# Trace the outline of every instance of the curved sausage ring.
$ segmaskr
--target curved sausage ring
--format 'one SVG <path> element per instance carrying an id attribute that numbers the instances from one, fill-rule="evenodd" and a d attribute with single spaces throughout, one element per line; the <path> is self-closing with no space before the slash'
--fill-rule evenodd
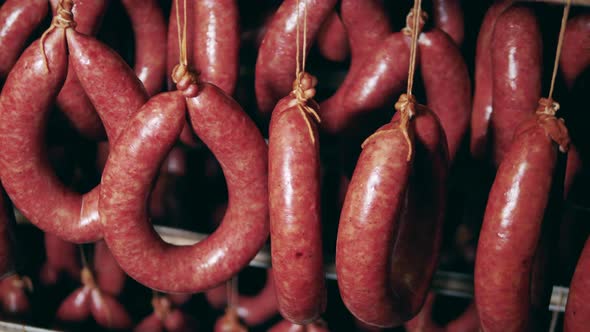
<path id="1" fill-rule="evenodd" d="M 218 285 L 227 280 L 248 264 L 265 242 L 269 233 L 267 175 L 267 147 L 259 130 L 237 103 L 216 86 L 206 83 L 199 83 L 180 66 L 175 72 L 183 74 L 177 82 L 178 91 L 160 94 L 152 98 L 129 123 L 113 148 L 103 174 L 100 198 L 100 218 L 104 229 L 105 239 L 112 253 L 124 271 L 137 281 L 151 288 L 165 292 L 200 292 Z M 152 183 L 165 157 L 179 137 L 185 122 L 185 104 L 188 108 L 192 126 L 195 132 L 219 160 L 227 182 L 229 198 L 228 208 L 222 222 L 216 231 L 204 241 L 188 246 L 174 246 L 163 241 L 150 225 L 147 206 Z"/>

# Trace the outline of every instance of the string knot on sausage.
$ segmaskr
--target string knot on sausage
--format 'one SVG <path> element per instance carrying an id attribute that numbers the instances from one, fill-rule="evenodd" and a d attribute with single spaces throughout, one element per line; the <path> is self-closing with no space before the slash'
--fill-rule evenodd
<path id="1" fill-rule="evenodd" d="M 549 98 L 541 98 L 539 101 L 539 105 L 536 111 L 537 121 L 541 127 L 543 127 L 548 136 L 556 143 L 558 144 L 561 152 L 566 153 L 569 148 L 570 140 L 568 130 L 563 119 L 555 117 L 556 111 L 560 109 L 560 104 Z"/>
<path id="2" fill-rule="evenodd" d="M 198 83 L 199 73 L 189 69 L 186 64 L 181 63 L 176 65 L 173 69 L 171 76 L 173 81 L 176 85 L 177 89 L 183 92 L 183 95 L 187 98 L 191 98 L 196 96 L 198 92 Z"/>
<path id="3" fill-rule="evenodd" d="M 72 11 L 73 5 L 73 0 L 60 0 L 56 10 L 56 14 L 53 18 L 50 27 L 43 33 L 40 39 L 40 49 L 43 56 L 44 65 L 48 73 L 50 71 L 45 50 L 44 43 L 46 36 L 52 31 L 57 28 L 61 29 L 76 28 L 76 23 L 74 19 Z"/>
<path id="4" fill-rule="evenodd" d="M 17 276 L 17 278 L 12 279 L 11 282 L 14 288 L 25 289 L 30 292 L 34 291 L 33 290 L 33 287 L 32 282 L 30 278 L 26 276 L 20 277 Z"/>
<path id="5" fill-rule="evenodd" d="M 400 112 L 400 119 L 397 127 L 377 131 L 370 136 L 362 143 L 361 148 L 364 148 L 367 143 L 371 140 L 387 132 L 395 130 L 401 130 L 407 143 L 408 147 L 407 161 L 410 161 L 412 156 L 413 150 L 413 145 L 408 132 L 409 128 L 409 123 L 415 114 L 417 107 L 421 107 L 420 106 L 413 95 L 402 94 L 394 106 L 397 111 Z"/>
<path id="6" fill-rule="evenodd" d="M 224 315 L 216 325 L 221 325 L 221 330 L 224 331 L 247 332 L 247 330 L 241 323 L 240 325 L 239 317 L 235 308 L 231 306 L 226 309 L 226 311 Z"/>
<path id="7" fill-rule="evenodd" d="M 81 271 L 81 281 L 84 286 L 92 289 L 97 288 L 95 280 L 93 275 L 91 271 L 88 267 L 84 267 Z"/>
<path id="8" fill-rule="evenodd" d="M 413 31 L 414 9 L 412 8 L 406 17 L 406 25 L 401 31 L 407 36 L 412 36 Z M 418 34 L 422 30 L 428 17 L 428 14 L 424 11 L 420 11 L 419 29 Z"/>
<path id="9" fill-rule="evenodd" d="M 155 315 L 161 320 L 159 321 L 164 321 L 170 312 L 171 310 L 171 305 L 170 301 L 167 297 L 161 296 L 154 296 L 151 302 L 152 302 L 152 306 L 154 310 Z"/>
<path id="10" fill-rule="evenodd" d="M 293 83 L 292 95 L 294 99 L 288 104 L 291 107 L 296 105 L 298 109 L 301 113 L 305 120 L 310 134 L 311 139 L 315 144 L 315 137 L 313 129 L 307 115 L 314 119 L 317 123 L 321 123 L 321 118 L 316 110 L 319 109 L 319 105 L 313 100 L 316 92 L 315 86 L 317 85 L 317 78 L 306 72 L 302 72 L 297 75 L 297 77 Z"/>

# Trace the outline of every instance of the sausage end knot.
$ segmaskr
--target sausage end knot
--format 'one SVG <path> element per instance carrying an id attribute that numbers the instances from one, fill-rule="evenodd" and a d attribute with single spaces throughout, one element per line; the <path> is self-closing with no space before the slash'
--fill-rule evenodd
<path id="1" fill-rule="evenodd" d="M 413 30 L 414 13 L 414 9 L 412 8 L 409 12 L 406 17 L 406 25 L 401 31 L 407 36 L 412 36 Z M 428 14 L 425 11 L 421 10 L 420 12 L 420 16 L 418 30 L 418 35 L 421 32 L 428 18 Z"/>
<path id="2" fill-rule="evenodd" d="M 83 267 L 81 271 L 81 281 L 84 286 L 92 289 L 97 287 L 96 284 L 94 277 L 91 271 L 88 267 Z"/>
<path id="3" fill-rule="evenodd" d="M 196 96 L 199 90 L 198 86 L 199 80 L 199 73 L 189 69 L 187 65 L 183 64 L 177 64 L 173 69 L 171 77 L 173 81 L 176 85 L 177 89 L 181 91 L 186 98 L 191 98 Z"/>
<path id="4" fill-rule="evenodd" d="M 220 319 L 216 325 L 219 324 L 221 325 L 221 331 L 234 332 L 247 332 L 247 329 L 240 323 L 238 315 L 236 309 L 233 307 L 228 307 L 224 315 Z"/>
<path id="5" fill-rule="evenodd" d="M 569 133 L 564 121 L 562 118 L 556 118 L 555 115 L 560 108 L 560 104 L 551 99 L 547 98 L 541 98 L 539 101 L 539 105 L 536 111 L 537 123 L 544 129 L 546 133 L 555 143 L 559 145 L 559 150 L 564 153 L 568 152 L 570 141 Z"/>
<path id="6" fill-rule="evenodd" d="M 164 321 L 169 314 L 171 310 L 171 303 L 169 299 L 167 297 L 163 296 L 154 296 L 151 302 L 154 312 L 156 316 L 160 321 Z"/>
<path id="7" fill-rule="evenodd" d="M 52 26 L 65 29 L 70 28 L 76 28 L 76 22 L 74 21 L 74 17 L 72 12 L 73 4 L 73 0 L 61 0 L 58 5 L 56 10 L 56 14 L 52 20 Z"/>
<path id="8" fill-rule="evenodd" d="M 317 111 L 319 110 L 319 106 L 313 99 L 316 93 L 317 78 L 314 76 L 306 72 L 300 72 L 293 83 L 293 89 L 291 93 L 293 100 L 289 103 L 289 107 L 297 106 L 298 109 L 304 118 L 308 128 L 312 142 L 315 142 L 315 137 L 313 129 L 309 119 L 310 116 L 317 123 L 321 123 L 321 119 Z"/>
<path id="9" fill-rule="evenodd" d="M 33 286 L 32 282 L 30 278 L 26 276 L 16 276 L 11 282 L 13 287 L 27 290 L 28 292 L 32 292 L 33 290 Z"/>

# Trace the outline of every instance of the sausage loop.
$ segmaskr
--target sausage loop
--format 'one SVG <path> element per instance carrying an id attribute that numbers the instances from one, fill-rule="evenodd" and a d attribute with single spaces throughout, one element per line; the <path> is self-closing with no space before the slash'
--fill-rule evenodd
<path id="1" fill-rule="evenodd" d="M 40 39 L 40 48 L 43 55 L 43 59 L 45 67 L 48 73 L 50 70 L 48 65 L 47 56 L 45 51 L 44 42 L 46 37 L 48 33 L 52 31 L 56 28 L 63 29 L 74 28 L 76 25 L 73 15 L 72 11 L 73 5 L 73 0 L 61 0 L 58 4 L 56 11 L 56 14 L 53 18 L 50 27 L 44 32 Z"/>

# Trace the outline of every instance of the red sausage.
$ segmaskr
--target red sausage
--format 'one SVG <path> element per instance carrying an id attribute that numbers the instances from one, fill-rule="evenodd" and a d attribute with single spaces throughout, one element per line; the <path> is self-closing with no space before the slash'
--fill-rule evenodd
<path id="1" fill-rule="evenodd" d="M 496 22 L 501 13 L 513 3 L 513 0 L 498 0 L 489 8 L 484 17 L 480 29 L 477 40 L 475 64 L 475 87 L 473 99 L 473 110 L 471 116 L 471 133 L 470 148 L 473 156 L 479 158 L 483 158 L 487 149 L 489 130 L 489 123 L 492 112 L 492 84 L 493 80 L 491 48 L 493 35 Z"/>
<path id="2" fill-rule="evenodd" d="M 564 325 L 564 332 L 581 332 L 586 330 L 590 323 L 590 309 L 588 305 L 588 301 L 590 298 L 590 278 L 588 274 L 590 273 L 590 237 L 586 242 L 586 243 L 579 259 L 571 282 L 565 314 Z"/>
<path id="3" fill-rule="evenodd" d="M 14 230 L 15 226 L 14 211 L 9 199 L 0 186 L 0 279 L 13 273 L 15 268 L 14 253 L 15 255 L 15 237 Z"/>
<path id="4" fill-rule="evenodd" d="M 517 126 L 525 120 L 535 108 L 540 97 L 541 88 L 542 56 L 542 41 L 538 23 L 534 13 L 531 9 L 524 7 L 513 7 L 508 9 L 497 19 L 490 50 L 492 55 L 493 109 L 490 120 L 490 125 L 494 163 L 499 165 L 510 145 Z"/>
<path id="5" fill-rule="evenodd" d="M 333 11 L 336 0 L 301 0 L 297 11 L 297 0 L 285 0 L 275 14 L 270 24 L 260 47 L 256 64 L 255 75 L 255 90 L 258 107 L 260 112 L 268 115 L 279 100 L 290 93 L 292 89 L 292 84 L 295 78 L 296 58 L 296 35 L 298 16 L 300 23 L 300 34 L 303 33 L 304 8 L 307 10 L 307 29 L 306 34 L 307 48 L 306 53 L 308 52 L 322 24 Z"/>
<path id="6" fill-rule="evenodd" d="M 108 248 L 104 241 L 100 241 L 95 244 L 94 251 L 94 259 L 95 275 L 97 284 L 100 289 L 108 294 L 116 296 L 120 294 L 124 286 L 126 278 L 126 274 L 121 270 Z"/>
<path id="7" fill-rule="evenodd" d="M 293 323 L 306 324 L 314 321 L 324 312 L 326 304 L 326 292 L 324 279 L 322 247 L 322 227 L 321 223 L 319 139 L 316 120 L 310 113 L 302 110 L 304 106 L 298 105 L 294 91 L 286 97 L 280 100 L 272 113 L 269 132 L 269 186 L 271 245 L 272 263 L 279 308 L 282 316 Z M 306 72 L 300 82 L 302 92 L 315 94 L 315 84 L 317 80 Z M 314 112 L 318 112 L 318 106 L 312 98 L 304 104 Z"/>
<path id="8" fill-rule="evenodd" d="M 79 279 L 80 265 L 80 260 L 78 255 L 79 251 L 76 245 L 62 240 L 56 236 L 49 233 L 44 233 L 45 245 L 45 251 L 47 259 L 41 270 L 41 282 L 46 285 L 57 283 L 61 273 L 66 273 L 71 278 L 76 280 Z"/>
<path id="9" fill-rule="evenodd" d="M 353 61 L 347 77 L 335 94 L 321 104 L 322 127 L 330 132 L 338 132 L 354 122 L 354 117 L 394 103 L 396 94 L 402 91 L 406 84 L 409 63 L 410 39 L 401 32 L 391 34 L 391 35 L 382 40 L 378 48 L 373 48 L 371 54 L 364 57 L 357 67 L 355 63 L 355 53 L 353 48 Z"/>
<path id="10" fill-rule="evenodd" d="M 134 66 L 135 72 L 144 85 L 146 90 L 150 96 L 160 92 L 163 86 L 166 73 L 166 27 L 164 15 L 156 0 L 121 0 L 124 7 L 131 20 L 135 38 L 135 59 Z"/>
<path id="11" fill-rule="evenodd" d="M 471 83 L 467 67 L 459 49 L 448 36 L 440 30 L 434 29 L 421 35 L 419 40 L 420 50 L 420 66 L 428 103 L 439 118 L 447 138 L 450 161 L 454 160 L 457 152 L 468 129 L 471 109 Z"/>
<path id="12" fill-rule="evenodd" d="M 463 41 L 464 35 L 464 24 L 463 13 L 460 0 L 433 0 L 433 17 L 435 26 L 449 35 L 456 45 L 460 47 Z"/>
<path id="13" fill-rule="evenodd" d="M 313 323 L 306 325 L 298 325 L 286 320 L 283 320 L 275 325 L 269 329 L 269 332 L 330 332 L 325 322 L 321 321 L 317 321 Z"/>
<path id="14" fill-rule="evenodd" d="M 250 120 L 237 103 L 216 87 L 207 83 L 183 85 L 184 77 L 181 81 L 182 93 L 188 97 L 184 102 L 180 91 L 161 94 L 151 99 L 131 121 L 113 149 L 103 174 L 103 186 L 101 196 L 101 218 L 108 246 L 124 271 L 139 282 L 153 289 L 168 292 L 199 292 L 213 287 L 227 280 L 245 266 L 256 255 L 268 236 L 267 147 L 255 124 Z M 223 221 L 214 234 L 203 241 L 191 246 L 174 246 L 166 243 L 155 233 L 148 220 L 146 205 L 151 183 L 167 153 L 180 134 L 185 118 L 185 102 L 188 107 L 193 129 L 219 160 L 225 175 L 229 194 L 229 205 Z M 161 270 L 164 265 L 171 268 Z"/>
<path id="15" fill-rule="evenodd" d="M 201 80 L 216 85 L 229 95 L 234 93 L 239 71 L 239 50 L 240 46 L 239 29 L 239 14 L 236 0 L 197 0 L 195 4 L 195 13 L 194 20 L 197 24 L 194 31 L 193 53 L 195 60 L 195 68 L 199 70 Z"/>
<path id="16" fill-rule="evenodd" d="M 84 242 L 95 241 L 101 238 L 101 227 L 98 221 L 98 188 L 94 189 L 88 193 L 81 195 L 66 188 L 57 178 L 50 166 L 44 149 L 46 121 L 50 107 L 65 78 L 67 60 L 65 47 L 67 35 L 70 58 L 81 84 L 101 117 L 109 138 L 114 140 L 132 112 L 136 111 L 148 98 L 143 87 L 132 71 L 117 54 L 92 38 L 68 29 L 55 28 L 46 37 L 44 47 L 49 68 L 47 73 L 38 42 L 33 43 L 21 58 L 7 81 L 0 99 L 1 134 L 0 140 L 5 151 L 0 158 L 1 168 L 0 175 L 8 193 L 19 210 L 33 223 L 42 229 L 53 233 L 66 240 L 73 242 Z"/>
<path id="17" fill-rule="evenodd" d="M 56 316 L 58 320 L 66 322 L 80 322 L 85 321 L 91 314 L 99 326 L 111 329 L 128 329 L 131 325 L 131 319 L 122 305 L 110 295 L 102 292 L 96 285 L 91 272 L 86 267 L 81 272 L 83 286 L 77 289 L 62 302 L 58 309 Z"/>
<path id="18" fill-rule="evenodd" d="M 408 127 L 408 135 L 411 142 L 411 147 L 399 127 L 399 115 L 392 122 L 380 128 L 377 133 L 366 141 L 351 180 L 340 218 L 336 252 L 336 266 L 340 291 L 344 303 L 357 319 L 374 326 L 387 327 L 397 326 L 413 317 L 419 310 L 425 298 L 438 258 L 445 201 L 448 158 L 445 137 L 436 116 L 422 105 L 415 105 L 418 112 Z M 410 147 L 414 160 L 407 161 Z M 426 248 L 416 252 L 415 245 Z M 426 181 L 427 185 L 419 181 Z"/>
<path id="19" fill-rule="evenodd" d="M 435 295 L 430 292 L 423 307 L 419 314 L 411 320 L 405 323 L 404 326 L 407 332 L 478 332 L 480 327 L 476 308 L 473 302 L 459 316 L 442 327 L 433 321 L 432 314 Z"/>
<path id="20" fill-rule="evenodd" d="M 272 269 L 268 269 L 266 282 L 262 290 L 257 294 L 253 296 L 249 296 L 239 295 L 237 302 L 237 307 L 236 312 L 240 319 L 249 326 L 257 326 L 267 321 L 278 313 L 278 308 L 274 283 L 272 273 Z M 223 285 L 210 290 L 205 293 L 207 300 L 212 307 L 216 309 L 220 309 L 227 304 L 227 286 Z"/>
<path id="21" fill-rule="evenodd" d="M 12 315 L 22 315 L 27 314 L 30 310 L 30 303 L 26 292 L 32 291 L 32 285 L 30 279 L 27 277 L 23 277 L 16 275 L 12 275 L 0 281 L 0 301 L 2 305 L 2 309 L 6 312 Z"/>
<path id="22" fill-rule="evenodd" d="M 590 66 L 590 51 L 587 46 L 590 45 L 590 14 L 586 13 L 574 17 L 568 21 L 565 33 L 560 61 L 560 67 L 567 85 L 571 88 L 579 74 L 580 74 Z"/>
<path id="23" fill-rule="evenodd" d="M 348 39 L 344 25 L 337 12 L 333 12 L 322 25 L 318 34 L 318 47 L 320 52 L 326 59 L 337 62 L 343 62 L 348 56 L 350 51 L 349 46 Z"/>
<path id="24" fill-rule="evenodd" d="M 2 45 L 2 52 L 0 52 L 0 83 L 4 80 L 16 62 L 29 37 L 45 17 L 48 11 L 48 5 L 47 0 L 31 0 L 27 1 L 17 0 L 7 0 L 0 8 L 0 22 L 2 22 L 0 28 L 0 45 Z"/>
<path id="25" fill-rule="evenodd" d="M 79 82 L 71 64 L 69 64 L 67 77 L 60 92 L 57 97 L 56 103 L 58 107 L 66 116 L 79 133 L 91 139 L 105 139 L 105 132 L 99 117 Z M 104 14 L 110 1 L 98 0 L 82 0 L 75 2 L 72 10 L 76 23 L 75 29 L 79 32 L 84 34 L 93 35 L 97 33 Z M 59 0 L 50 0 L 55 13 Z"/>
<path id="26" fill-rule="evenodd" d="M 558 127 L 561 123 L 553 117 L 544 115 L 530 116 L 517 130 L 513 142 L 499 168 L 489 196 L 477 249 L 475 269 L 475 298 L 483 330 L 488 331 L 522 331 L 543 330 L 541 317 L 531 317 L 532 307 L 545 290 L 537 286 L 535 273 L 544 274 L 551 285 L 549 270 L 538 271 L 537 254 L 545 249 L 540 240 L 553 235 L 549 232 L 542 232 L 552 221 L 555 216 L 547 215 L 551 190 L 553 185 L 559 186 L 560 181 L 554 174 L 557 162 L 557 146 L 552 139 L 556 127 L 567 137 L 567 130 Z M 541 314 L 547 314 L 546 303 L 538 303 Z M 558 141 L 564 148 L 569 144 Z"/>

